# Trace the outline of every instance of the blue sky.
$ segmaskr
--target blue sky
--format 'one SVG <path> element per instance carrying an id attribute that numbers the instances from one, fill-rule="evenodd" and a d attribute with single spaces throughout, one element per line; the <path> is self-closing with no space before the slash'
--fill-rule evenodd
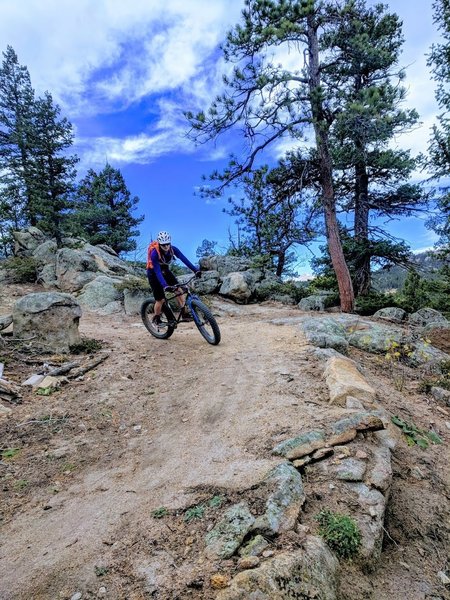
<path id="1" fill-rule="evenodd" d="M 79 174 L 88 168 L 101 169 L 106 161 L 121 170 L 132 194 L 140 198 L 139 214 L 145 215 L 138 244 L 137 258 L 142 258 L 151 236 L 163 229 L 171 231 L 174 241 L 192 260 L 202 239 L 216 240 L 222 248 L 228 244 L 228 231 L 235 232 L 232 219 L 222 212 L 227 199 L 209 203 L 194 193 L 202 183 L 201 177 L 221 165 L 231 148 L 228 141 L 196 149 L 186 137 L 187 126 L 182 110 L 204 108 L 220 89 L 221 75 L 225 67 L 218 48 L 227 30 L 238 22 L 243 0 L 65 0 L 0 0 L 0 39 L 2 52 L 10 43 L 18 55 L 20 63 L 28 67 L 37 94 L 50 91 L 76 130 L 76 151 L 80 157 Z M 435 119 L 437 108 L 425 56 L 437 35 L 432 19 L 431 1 L 420 3 L 420 11 L 412 0 L 392 0 L 386 4 L 403 19 L 405 42 L 401 64 L 408 67 L 405 85 L 409 91 L 406 106 L 419 110 L 422 126 L 397 141 L 400 148 L 411 148 L 413 153 L 426 150 L 430 128 Z M 415 250 L 432 246 L 435 237 L 416 218 L 390 224 L 391 232 L 407 240 Z M 273 148 L 272 158 L 276 159 L 282 150 Z M 306 264 L 298 270 L 306 273 L 309 269 Z"/>

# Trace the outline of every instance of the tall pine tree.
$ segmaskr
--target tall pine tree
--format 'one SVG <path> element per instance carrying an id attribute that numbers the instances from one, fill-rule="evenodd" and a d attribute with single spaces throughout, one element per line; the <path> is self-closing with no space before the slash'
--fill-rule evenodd
<path id="1" fill-rule="evenodd" d="M 72 126 L 66 118 L 61 118 L 59 105 L 54 104 L 51 94 L 46 92 L 42 98 L 36 99 L 27 68 L 19 64 L 17 55 L 12 47 L 8 45 L 0 71 L 0 233 L 4 254 L 8 253 L 11 243 L 11 231 L 24 226 L 36 225 L 60 243 L 65 229 L 64 223 L 69 205 L 69 195 L 76 175 L 75 166 L 78 158 L 67 153 L 73 142 Z"/>
<path id="2" fill-rule="evenodd" d="M 139 200 L 137 196 L 132 197 L 127 187 L 121 172 L 107 163 L 103 170 L 98 174 L 92 168 L 79 184 L 75 195 L 76 199 L 72 221 L 72 228 L 73 232 L 82 236 L 93 244 L 103 243 L 108 245 L 118 253 L 131 251 L 136 249 L 136 241 L 131 239 L 138 236 L 139 232 L 136 228 L 143 220 L 145 216 L 133 217 L 132 212 L 137 207 Z"/>
<path id="3" fill-rule="evenodd" d="M 11 231 L 28 223 L 37 224 L 30 213 L 29 209 L 35 196 L 35 192 L 33 184 L 32 149 L 34 94 L 27 68 L 19 64 L 17 55 L 10 45 L 3 54 L 3 61 L 0 70 L 0 231 L 3 254 L 9 254 L 12 239 Z"/>
<path id="4" fill-rule="evenodd" d="M 55 238 L 59 247 L 63 236 L 67 229 L 68 212 L 71 207 L 70 194 L 74 187 L 74 180 L 76 176 L 75 166 L 78 161 L 78 156 L 66 154 L 73 142 L 72 124 L 65 118 L 60 118 L 60 107 L 54 103 L 51 94 L 46 92 L 43 98 L 39 98 L 34 107 L 33 138 L 33 167 L 35 194 L 30 207 L 30 212 L 42 230 Z"/>
<path id="5" fill-rule="evenodd" d="M 373 257 L 394 259 L 397 245 L 385 239 L 385 234 L 379 221 L 376 227 L 371 225 L 370 214 L 391 218 L 397 215 L 409 215 L 426 200 L 421 187 L 408 182 L 410 174 L 418 166 L 418 160 L 411 157 L 409 151 L 393 149 L 388 146 L 395 137 L 417 126 L 419 117 L 416 111 L 402 108 L 407 92 L 401 84 L 405 73 L 398 66 L 403 37 L 399 17 L 386 11 L 387 7 L 382 4 L 367 8 L 363 0 L 354 0 L 346 9 L 347 17 L 328 40 L 329 46 L 335 48 L 338 60 L 332 74 L 341 98 L 341 108 L 333 125 L 331 141 L 335 170 L 336 193 L 346 210 L 354 210 L 354 250 L 351 268 L 356 295 L 366 294 L 370 291 L 371 261 Z M 404 259 L 404 251 L 397 258 Z"/>
<path id="6" fill-rule="evenodd" d="M 324 40 L 345 17 L 345 2 L 320 2 L 316 0 L 246 0 L 246 8 L 242 13 L 242 21 L 228 34 L 224 49 L 224 57 L 228 61 L 237 63 L 232 76 L 224 79 L 225 91 L 212 104 L 207 112 L 185 113 L 192 126 L 191 135 L 194 140 L 201 142 L 213 139 L 236 126 L 241 126 L 247 146 L 242 158 L 234 157 L 226 171 L 217 177 L 223 186 L 251 170 L 257 157 L 274 142 L 289 138 L 298 140 L 309 130 L 314 137 L 319 169 L 322 208 L 325 221 L 328 246 L 338 283 L 342 310 L 350 313 L 354 307 L 354 293 L 340 238 L 336 207 L 330 139 L 330 130 L 337 101 L 335 79 L 330 83 L 327 73 L 335 63 L 335 57 L 329 47 L 323 52 Z M 288 69 L 281 66 L 272 58 L 275 52 L 298 53 L 298 68 Z"/>
<path id="7" fill-rule="evenodd" d="M 439 236 L 439 246 L 445 255 L 450 256 L 450 194 L 448 184 L 445 180 L 450 177 L 450 93 L 449 89 L 450 77 L 450 0 L 435 0 L 433 5 L 434 13 L 434 21 L 443 37 L 443 42 L 432 46 L 428 62 L 437 83 L 436 96 L 439 107 L 442 111 L 438 117 L 438 123 L 433 127 L 432 136 L 429 148 L 429 167 L 432 171 L 436 179 L 444 179 L 445 186 L 438 191 L 437 206 L 437 211 L 428 224 Z"/>

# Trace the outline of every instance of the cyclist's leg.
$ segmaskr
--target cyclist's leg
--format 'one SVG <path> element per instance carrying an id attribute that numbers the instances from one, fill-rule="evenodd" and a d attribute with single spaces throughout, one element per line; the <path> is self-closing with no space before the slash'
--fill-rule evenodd
<path id="1" fill-rule="evenodd" d="M 149 269 L 147 271 L 147 275 L 150 286 L 152 290 L 155 301 L 154 307 L 154 311 L 155 317 L 160 317 L 162 311 L 162 307 L 165 301 L 165 296 L 164 291 L 156 275 L 153 270 Z"/>
<path id="2" fill-rule="evenodd" d="M 174 274 L 167 268 L 163 270 L 163 275 L 168 285 L 172 286 L 176 286 L 179 284 L 178 280 Z M 178 294 L 175 298 L 175 299 L 179 307 L 181 308 L 184 306 L 185 302 L 185 296 L 183 295 L 178 296 Z M 181 292 L 183 291 L 179 288 L 178 287 L 177 292 Z"/>

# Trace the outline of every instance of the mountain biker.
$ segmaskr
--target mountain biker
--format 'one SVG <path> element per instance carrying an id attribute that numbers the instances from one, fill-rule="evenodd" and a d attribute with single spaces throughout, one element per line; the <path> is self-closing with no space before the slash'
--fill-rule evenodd
<path id="1" fill-rule="evenodd" d="M 153 322 L 157 324 L 161 322 L 161 314 L 163 305 L 166 299 L 165 292 L 169 286 L 177 286 L 178 282 L 176 277 L 169 268 L 170 263 L 175 257 L 181 260 L 189 269 L 195 273 L 197 277 L 201 276 L 200 267 L 193 265 L 181 252 L 178 248 L 172 245 L 171 240 L 171 235 L 166 231 L 162 231 L 158 233 L 156 240 L 151 242 L 148 248 L 147 261 L 147 275 L 149 283 L 152 289 L 155 300 Z M 192 321 L 192 317 L 185 306 L 185 299 L 184 295 L 178 295 L 176 300 L 181 309 L 181 321 Z M 177 291 L 181 292 L 180 287 Z"/>

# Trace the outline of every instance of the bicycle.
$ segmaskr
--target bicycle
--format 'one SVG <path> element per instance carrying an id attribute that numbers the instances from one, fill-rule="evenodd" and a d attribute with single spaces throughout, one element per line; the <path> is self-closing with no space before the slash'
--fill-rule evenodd
<path id="1" fill-rule="evenodd" d="M 194 276 L 187 282 L 166 288 L 170 292 L 174 293 L 165 300 L 162 308 L 161 319 L 158 324 L 153 321 L 154 300 L 151 299 L 145 300 L 141 307 L 141 318 L 147 330 L 157 339 L 168 339 L 174 332 L 178 325 L 182 320 L 182 314 L 181 309 L 186 306 L 192 315 L 194 322 L 203 338 L 211 345 L 218 345 L 221 339 L 221 335 L 219 327 L 214 317 L 208 307 L 202 302 L 198 296 L 191 291 L 189 285 L 196 277 Z M 172 300 L 185 294 L 186 296 L 184 307 L 178 307 L 179 311 L 176 316 L 169 303 Z"/>

